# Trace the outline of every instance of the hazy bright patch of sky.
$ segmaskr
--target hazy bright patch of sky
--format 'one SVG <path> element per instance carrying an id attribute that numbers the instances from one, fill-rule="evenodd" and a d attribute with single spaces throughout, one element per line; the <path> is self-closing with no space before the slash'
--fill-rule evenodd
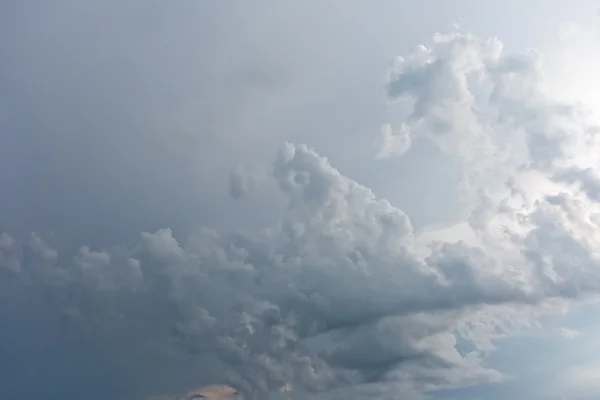
<path id="1" fill-rule="evenodd" d="M 137 399 L 209 385 L 231 385 L 248 399 L 477 399 L 586 400 L 600 397 L 599 326 L 594 320 L 600 284 L 600 3 L 585 0 L 393 1 L 65 1 L 14 1 L 0 3 L 0 398 Z"/>

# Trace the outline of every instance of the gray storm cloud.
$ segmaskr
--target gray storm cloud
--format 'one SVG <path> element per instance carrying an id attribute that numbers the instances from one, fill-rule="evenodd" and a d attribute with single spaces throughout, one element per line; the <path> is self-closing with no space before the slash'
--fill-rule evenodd
<path id="1" fill-rule="evenodd" d="M 324 157 L 306 145 L 285 143 L 271 166 L 272 177 L 288 204 L 276 223 L 261 230 L 229 233 L 204 228 L 184 240 L 167 228 L 143 234 L 134 248 L 94 249 L 83 245 L 74 256 L 61 257 L 38 234 L 19 240 L 6 233 L 0 236 L 0 262 L 5 278 L 41 297 L 70 333 L 82 338 L 88 335 L 107 349 L 116 348 L 137 367 L 136 358 L 148 351 L 190 355 L 219 362 L 215 379 L 233 386 L 248 398 L 393 399 L 399 392 L 412 399 L 431 391 L 503 380 L 506 376 L 484 362 L 496 335 L 511 335 L 510 319 L 526 321 L 553 310 L 552 304 L 598 293 L 600 286 L 597 245 L 598 207 L 589 201 L 597 195 L 595 172 L 582 155 L 595 153 L 593 129 L 573 106 L 560 103 L 541 90 L 536 54 L 504 55 L 501 42 L 456 33 L 435 36 L 432 42 L 397 60 L 387 85 L 390 101 L 408 101 L 413 111 L 403 127 L 399 145 L 392 143 L 393 127 L 386 128 L 381 155 L 401 156 L 410 150 L 410 140 L 425 137 L 464 165 L 463 190 L 470 196 L 464 224 L 475 239 L 431 240 L 428 232 L 415 232 L 406 213 L 339 171 Z M 229 190 L 238 199 L 248 189 L 249 176 L 241 166 L 231 171 Z M 143 364 L 150 377 L 161 369 Z M 470 351 L 462 351 L 459 341 L 471 343 Z"/>

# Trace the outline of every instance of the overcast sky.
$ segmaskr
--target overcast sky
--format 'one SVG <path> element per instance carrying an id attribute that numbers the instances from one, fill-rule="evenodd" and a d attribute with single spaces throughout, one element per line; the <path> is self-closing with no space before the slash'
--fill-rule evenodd
<path id="1" fill-rule="evenodd" d="M 595 319 L 600 283 L 600 17 L 596 1 L 536 0 L 376 1 L 52 1 L 2 1 L 0 14 L 0 398 L 141 400 L 150 395 L 184 391 L 203 385 L 230 384 L 248 399 L 589 400 L 600 397 L 599 324 Z"/>

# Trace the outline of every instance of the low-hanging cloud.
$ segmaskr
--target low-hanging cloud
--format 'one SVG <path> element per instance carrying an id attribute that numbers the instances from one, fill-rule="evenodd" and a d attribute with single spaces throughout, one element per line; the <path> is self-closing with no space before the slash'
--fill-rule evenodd
<path id="1" fill-rule="evenodd" d="M 599 293 L 600 285 L 598 242 L 598 206 L 592 202 L 597 194 L 593 161 L 595 132 L 574 106 L 557 101 L 541 89 L 537 54 L 505 55 L 500 41 L 455 33 L 435 36 L 432 42 L 397 60 L 388 85 L 389 99 L 407 98 L 414 110 L 402 128 L 402 138 L 392 138 L 390 126 L 380 156 L 400 156 L 410 150 L 410 139 L 423 136 L 464 165 L 464 189 L 471 195 L 465 222 L 474 239 L 435 241 L 413 229 L 408 215 L 366 187 L 339 172 L 325 157 L 306 145 L 285 143 L 272 164 L 272 178 L 287 199 L 287 207 L 276 223 L 260 231 L 225 233 L 205 228 L 183 240 L 168 228 L 142 233 L 138 244 L 132 248 L 96 249 L 83 245 L 74 256 L 63 258 L 36 234 L 18 241 L 7 233 L 0 235 L 0 265 L 3 279 L 12 279 L 43 297 L 55 316 L 80 336 L 92 335 L 103 347 L 121 349 L 131 359 L 140 354 L 125 343 L 147 340 L 154 352 L 178 351 L 220 361 L 217 380 L 232 385 L 248 398 L 397 398 L 397 392 L 414 399 L 434 390 L 501 381 L 506 375 L 485 364 L 494 339 L 508 335 L 540 314 L 553 312 L 559 303 Z M 238 198 L 247 190 L 248 179 L 240 166 L 230 176 L 231 196 Z M 470 351 L 461 350 L 459 342 L 470 343 Z"/>

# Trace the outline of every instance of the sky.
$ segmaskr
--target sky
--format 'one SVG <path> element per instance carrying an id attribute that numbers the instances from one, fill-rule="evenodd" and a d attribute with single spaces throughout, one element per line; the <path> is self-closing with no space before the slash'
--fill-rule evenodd
<path id="1" fill-rule="evenodd" d="M 0 375 L 0 398 L 33 398 L 141 400 L 162 393 L 182 393 L 206 385 L 228 385 L 248 399 L 557 400 L 592 400 L 600 396 L 598 299 L 600 292 L 600 88 L 600 4 L 585 0 L 486 1 L 232 1 L 40 1 L 4 1 L 0 6 Z"/>

